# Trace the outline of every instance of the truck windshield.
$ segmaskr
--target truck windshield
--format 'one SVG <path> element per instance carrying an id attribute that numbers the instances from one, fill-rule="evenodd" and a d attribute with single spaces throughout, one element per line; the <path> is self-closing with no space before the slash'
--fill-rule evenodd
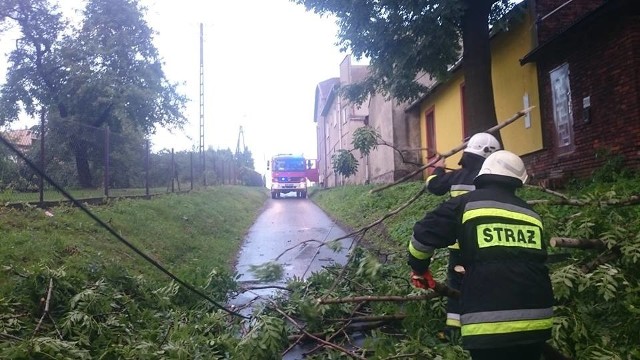
<path id="1" fill-rule="evenodd" d="M 304 159 L 275 159 L 273 168 L 277 171 L 305 171 L 305 163 Z"/>

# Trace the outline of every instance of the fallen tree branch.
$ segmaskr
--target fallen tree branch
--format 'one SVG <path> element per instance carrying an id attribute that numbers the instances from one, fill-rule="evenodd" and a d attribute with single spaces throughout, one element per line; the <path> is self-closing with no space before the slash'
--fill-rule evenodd
<path id="1" fill-rule="evenodd" d="M 400 313 L 401 314 L 386 315 L 382 315 L 374 316 L 376 315 L 362 316 L 356 316 L 349 318 L 327 319 L 327 321 L 344 322 L 356 323 L 367 322 L 378 322 L 382 321 L 386 322 L 391 321 L 396 321 L 405 319 L 408 315 Z"/>
<path id="2" fill-rule="evenodd" d="M 42 324 L 44 319 L 49 313 L 49 309 L 53 286 L 53 280 L 54 279 L 50 278 L 45 305 L 43 313 L 35 329 L 34 330 L 33 335 L 35 335 L 39 330 Z"/>
<path id="3" fill-rule="evenodd" d="M 354 239 L 352 246 L 357 246 L 358 243 L 369 229 L 381 223 L 388 218 L 398 213 L 410 205 L 418 199 L 427 190 L 422 186 L 421 190 L 410 199 L 399 207 L 392 211 L 384 215 L 384 216 L 370 224 L 350 234 L 357 234 L 361 233 L 360 239 Z M 335 288 L 344 275 L 346 271 L 348 263 L 351 261 L 351 257 L 349 257 L 346 264 L 342 268 L 339 274 L 334 281 L 330 289 L 326 293 L 326 295 L 332 293 Z M 347 235 L 341 238 L 335 239 L 331 241 L 336 241 L 350 236 Z"/>
<path id="4" fill-rule="evenodd" d="M 326 244 L 321 241 L 316 239 L 308 239 L 310 240 L 306 240 L 299 243 L 286 249 L 275 258 L 274 261 L 278 261 L 284 254 L 296 248 L 311 242 L 316 242 L 320 243 L 319 247 L 324 245 Z"/>
<path id="5" fill-rule="evenodd" d="M 240 289 L 244 291 L 258 290 L 263 289 L 276 289 L 288 291 L 292 291 L 292 290 L 284 286 L 272 285 L 265 285 L 261 286 L 255 285 L 251 285 L 253 286 L 240 286 Z"/>
<path id="6" fill-rule="evenodd" d="M 443 295 L 437 292 L 429 292 L 429 293 L 418 295 L 408 295 L 404 296 L 392 295 L 381 295 L 377 296 L 373 295 L 369 296 L 362 296 L 350 297 L 327 299 L 319 299 L 318 302 L 320 304 L 337 304 L 344 303 L 367 302 L 399 302 L 420 301 L 427 300 L 438 297 L 442 297 Z"/>
<path id="7" fill-rule="evenodd" d="M 615 260 L 620 256 L 620 252 L 615 248 L 612 252 L 606 252 L 601 254 L 593 260 L 581 266 L 581 271 L 586 274 L 587 274 L 593 271 L 601 265 Z"/>
<path id="8" fill-rule="evenodd" d="M 336 331 L 327 338 L 327 341 L 332 341 L 341 334 L 345 334 L 347 330 L 351 323 L 351 321 L 347 319 L 345 323 Z M 309 351 L 304 353 L 304 357 L 312 354 L 318 350 L 323 346 L 321 345 L 316 345 L 314 348 Z M 358 303 L 353 309 L 351 312 L 351 317 L 360 310 L 364 303 Z M 301 341 L 302 337 L 298 339 Z"/>
<path id="9" fill-rule="evenodd" d="M 601 250 L 606 248 L 606 245 L 603 240 L 597 239 L 580 239 L 560 237 L 552 237 L 550 240 L 550 245 L 553 247 L 574 248 L 583 249 L 597 249 Z"/>
<path id="10" fill-rule="evenodd" d="M 20 338 L 13 335 L 8 334 L 3 332 L 0 332 L 0 338 L 3 338 L 15 341 L 22 341 L 24 340 Z"/>
<path id="11" fill-rule="evenodd" d="M 571 199 L 549 200 L 545 199 L 539 200 L 528 200 L 527 203 L 531 205 L 541 204 L 552 205 L 586 206 L 587 205 L 610 206 L 627 206 L 640 204 L 640 195 L 633 195 L 626 198 L 619 199 L 597 200 L 588 200 L 588 201 L 576 199 Z"/>
<path id="12" fill-rule="evenodd" d="M 274 310 L 281 314 L 286 319 L 295 327 L 306 336 L 326 346 L 330 347 L 339 351 L 352 358 L 366 360 L 366 358 L 360 356 L 341 346 L 324 340 L 319 337 L 312 334 L 308 332 L 292 318 L 282 310 L 272 301 L 271 302 Z"/>
<path id="13" fill-rule="evenodd" d="M 533 188 L 555 196 L 566 200 L 569 200 L 568 196 L 559 192 L 551 190 L 545 187 L 537 185 L 525 184 L 524 186 L 528 188 Z"/>
<path id="14" fill-rule="evenodd" d="M 392 183 L 370 190 L 370 193 L 375 193 L 391 187 L 406 181 L 412 178 L 434 164 L 442 158 L 446 158 L 451 156 L 462 150 L 466 147 L 468 141 L 463 141 L 462 143 L 449 151 L 438 156 L 421 167 L 400 179 Z M 485 131 L 488 133 L 493 133 L 510 124 L 516 120 L 530 112 L 535 107 L 533 106 L 519 111 L 510 118 L 503 122 Z"/>

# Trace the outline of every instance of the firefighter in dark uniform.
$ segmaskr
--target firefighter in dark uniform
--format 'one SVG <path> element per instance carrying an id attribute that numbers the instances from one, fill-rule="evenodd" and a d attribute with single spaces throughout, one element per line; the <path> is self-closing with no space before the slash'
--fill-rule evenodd
<path id="1" fill-rule="evenodd" d="M 461 331 L 463 348 L 469 350 L 474 360 L 490 359 L 494 360 L 507 359 L 540 360 L 544 342 L 550 338 L 553 321 L 553 294 L 546 261 L 546 245 L 542 240 L 542 224 L 540 216 L 523 200 L 515 195 L 515 190 L 526 182 L 527 176 L 524 164 L 518 156 L 510 152 L 502 150 L 494 153 L 487 158 L 474 182 L 476 190 L 448 200 L 415 224 L 409 247 L 409 264 L 412 269 L 412 282 L 415 286 L 423 288 L 436 286 L 429 270 L 430 259 L 435 249 L 452 245 L 458 239 L 465 273 L 461 291 Z"/>
<path id="2" fill-rule="evenodd" d="M 487 133 L 477 133 L 470 138 L 459 162 L 461 168 L 449 172 L 445 172 L 443 159 L 436 163 L 434 171 L 427 179 L 426 184 L 427 190 L 434 195 L 442 196 L 448 192 L 452 198 L 475 189 L 474 181 L 485 159 L 492 153 L 502 148 L 495 137 Z M 447 276 L 447 285 L 459 291 L 462 283 L 463 271 L 461 265 L 460 254 L 458 242 L 449 247 L 449 258 Z M 460 322 L 459 299 L 448 299 L 446 307 L 446 324 L 443 336 L 450 339 L 459 336 Z"/>

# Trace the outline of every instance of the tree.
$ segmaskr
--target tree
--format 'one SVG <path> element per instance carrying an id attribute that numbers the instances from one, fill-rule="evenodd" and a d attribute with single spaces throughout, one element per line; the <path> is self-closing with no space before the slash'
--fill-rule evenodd
<path id="1" fill-rule="evenodd" d="M 245 167 L 252 170 L 255 168 L 254 160 L 251 152 L 248 147 L 245 146 L 242 152 L 236 152 L 235 157 L 238 167 Z"/>
<path id="2" fill-rule="evenodd" d="M 32 22 L 17 21 L 23 33 L 38 33 L 38 29 L 47 28 L 52 23 L 60 30 L 39 42 L 29 38 L 12 53 L 7 82 L 2 90 L 2 113 L 10 115 L 10 120 L 17 117 L 18 104 L 25 104 L 25 108 L 36 99 L 45 106 L 55 106 L 57 111 L 49 116 L 48 129 L 69 147 L 75 159 L 79 185 L 83 187 L 94 187 L 90 158 L 101 159 L 102 144 L 91 135 L 97 128 L 108 126 L 112 132 L 128 133 L 139 142 L 147 135 L 155 132 L 156 126 L 180 128 L 187 121 L 182 112 L 187 99 L 177 92 L 177 84 L 169 83 L 163 72 L 161 59 L 152 42 L 153 30 L 148 26 L 143 17 L 144 9 L 140 8 L 136 0 L 89 0 L 84 11 L 84 19 L 80 29 L 71 29 L 62 22 L 55 22 L 54 8 L 49 6 L 46 0 L 18 0 L 13 3 L 11 19 L 27 19 Z M 26 85 L 21 79 L 21 74 L 36 70 L 37 77 Z M 39 50 L 47 55 L 46 62 L 38 62 Z M 66 36 L 60 36 L 64 28 Z"/>
<path id="3" fill-rule="evenodd" d="M 363 103 L 369 95 L 378 92 L 395 98 L 399 101 L 413 101 L 428 89 L 417 80 L 426 73 L 440 80 L 447 78 L 449 68 L 460 60 L 461 47 L 465 79 L 465 94 L 464 111 L 469 120 L 471 133 L 485 130 L 497 124 L 491 78 L 491 57 L 489 43 L 489 22 L 513 6 L 509 0 L 358 0 L 352 1 L 332 0 L 291 0 L 321 15 L 332 14 L 336 17 L 339 26 L 338 43 L 344 50 L 350 50 L 356 58 L 370 58 L 370 73 L 365 80 L 346 87 L 343 94 L 354 103 Z"/>
<path id="4" fill-rule="evenodd" d="M 14 23 L 20 28 L 22 37 L 16 41 L 16 49 L 11 52 L 8 59 L 10 64 L 7 74 L 7 80 L 0 90 L 0 125 L 16 120 L 22 108 L 29 116 L 34 116 L 38 110 L 44 111 L 47 106 L 59 104 L 61 114 L 65 112 L 64 105 L 59 98 L 62 83 L 67 76 L 65 69 L 61 65 L 60 52 L 57 44 L 60 39 L 62 31 L 67 25 L 57 7 L 51 4 L 46 0 L 11 0 L 0 4 L 0 26 L 10 27 Z"/>

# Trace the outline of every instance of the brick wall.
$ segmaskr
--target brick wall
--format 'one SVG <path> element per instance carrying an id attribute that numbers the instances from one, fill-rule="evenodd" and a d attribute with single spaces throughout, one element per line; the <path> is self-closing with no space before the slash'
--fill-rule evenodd
<path id="1" fill-rule="evenodd" d="M 534 180 L 548 179 L 559 184 L 574 177 L 586 178 L 607 160 L 600 155 L 603 150 L 625 157 L 625 164 L 636 169 L 640 168 L 640 15 L 627 15 L 611 17 L 589 25 L 585 29 L 545 50 L 544 56 L 537 61 L 540 80 L 541 104 L 544 150 L 523 157 Z M 557 150 L 549 72 L 564 63 L 569 63 L 574 140 L 575 148 L 573 152 L 560 155 Z M 589 95 L 591 100 L 590 122 L 584 122 L 583 99 Z"/>
<path id="2" fill-rule="evenodd" d="M 605 0 L 575 0 L 568 2 L 568 0 L 535 0 L 535 10 L 538 15 L 537 28 L 539 44 L 542 44 L 557 34 L 566 29 L 577 20 L 596 8 L 602 4 Z"/>

